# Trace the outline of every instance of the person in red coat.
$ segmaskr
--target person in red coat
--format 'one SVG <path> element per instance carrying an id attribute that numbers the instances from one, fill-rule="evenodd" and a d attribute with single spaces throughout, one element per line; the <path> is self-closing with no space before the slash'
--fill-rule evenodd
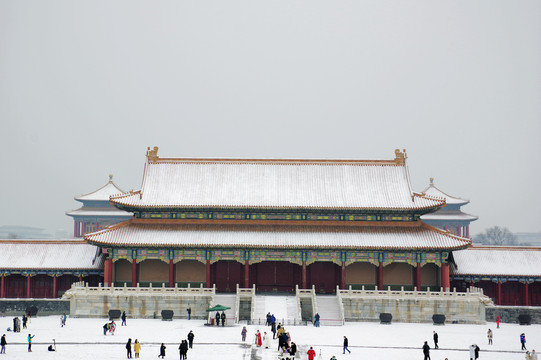
<path id="1" fill-rule="evenodd" d="M 256 341 L 255 339 L 256 344 L 258 347 L 262 346 L 262 339 L 261 334 L 258 329 L 256 333 Z"/>
<path id="2" fill-rule="evenodd" d="M 308 357 L 308 360 L 314 360 L 316 356 L 316 352 L 314 351 L 312 347 L 311 346 L 307 353 Z"/>

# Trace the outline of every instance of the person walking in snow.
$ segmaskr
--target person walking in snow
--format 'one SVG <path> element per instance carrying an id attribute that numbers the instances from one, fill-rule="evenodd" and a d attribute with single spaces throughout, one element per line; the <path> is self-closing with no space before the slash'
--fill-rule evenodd
<path id="1" fill-rule="evenodd" d="M 27 328 L 27 324 L 28 318 L 27 319 L 26 315 L 23 314 L 22 319 L 23 329 L 26 329 Z"/>
<path id="2" fill-rule="evenodd" d="M 34 335 L 28 334 L 27 340 L 28 344 L 28 352 L 32 352 L 32 348 L 31 350 L 32 344 L 32 339 L 36 336 Z"/>
<path id="3" fill-rule="evenodd" d="M 521 350 L 527 350 L 526 347 L 526 340 L 525 335 L 523 332 L 520 336 L 520 340 L 521 344 L 522 345 Z"/>
<path id="4" fill-rule="evenodd" d="M 320 316 L 317 312 L 314 317 L 315 322 L 314 323 L 315 327 L 319 327 L 320 325 Z"/>
<path id="5" fill-rule="evenodd" d="M 290 353 L 290 355 L 295 356 L 295 355 L 297 352 L 297 347 L 295 343 L 293 342 L 291 342 Z"/>
<path id="6" fill-rule="evenodd" d="M 348 351 L 348 353 L 352 353 L 351 352 L 348 348 L 348 339 L 345 335 L 344 337 L 343 344 L 343 354 L 345 354 L 345 351 Z"/>
<path id="7" fill-rule="evenodd" d="M 138 341 L 136 338 L 133 346 L 135 355 L 135 358 L 139 358 L 140 351 L 141 347 L 141 345 Z"/>
<path id="8" fill-rule="evenodd" d="M 5 348 L 7 344 L 6 337 L 6 336 L 4 333 L 0 340 L 0 353 L 4 353 L 5 355 Z"/>
<path id="9" fill-rule="evenodd" d="M 188 307 L 186 311 L 187 311 L 188 316 L 188 320 L 191 320 L 191 307 Z"/>
<path id="10" fill-rule="evenodd" d="M 258 347 L 262 346 L 262 339 L 261 334 L 259 330 L 256 331 L 255 339 L 255 343 Z"/>
<path id="11" fill-rule="evenodd" d="M 243 330 L 242 328 L 241 333 L 242 341 L 244 342 L 246 339 L 247 331 L 246 326 L 243 326 Z"/>
<path id="12" fill-rule="evenodd" d="M 131 338 L 129 338 L 127 342 L 125 348 L 126 346 L 127 354 L 127 358 L 130 359 L 132 358 L 131 342 Z"/>
<path id="13" fill-rule="evenodd" d="M 187 359 L 187 357 L 188 345 L 186 340 L 182 340 L 179 347 L 180 359 L 181 360 Z"/>
<path id="14" fill-rule="evenodd" d="M 263 340 L 263 346 L 268 349 L 269 348 L 271 344 L 270 340 L 270 336 L 265 332 L 264 331 Z"/>
<path id="15" fill-rule="evenodd" d="M 166 354 L 165 353 L 166 347 L 163 342 L 160 347 L 160 355 L 159 353 L 158 357 L 164 358 Z"/>
<path id="16" fill-rule="evenodd" d="M 500 320 L 501 322 L 499 314 L 496 318 L 497 329 L 498 328 L 500 328 Z"/>
<path id="17" fill-rule="evenodd" d="M 492 345 L 493 333 L 491 329 L 488 329 L 487 333 L 488 343 L 490 345 Z"/>
<path id="18" fill-rule="evenodd" d="M 124 310 L 121 316 L 121 321 L 122 319 L 121 326 L 127 326 L 126 321 L 126 313 Z"/>
<path id="19" fill-rule="evenodd" d="M 316 352 L 313 349 L 313 347 L 309 347 L 311 348 L 307 351 L 308 359 L 309 360 L 314 360 L 316 356 Z"/>
<path id="20" fill-rule="evenodd" d="M 276 337 L 276 325 L 275 321 L 271 323 L 271 331 L 273 334 L 273 339 L 277 338 Z"/>
<path id="21" fill-rule="evenodd" d="M 434 330 L 433 332 L 433 337 L 435 348 L 435 349 L 439 349 L 438 342 L 438 335 Z"/>
<path id="22" fill-rule="evenodd" d="M 216 326 L 219 326 L 220 324 L 220 313 L 217 311 L 215 316 Z"/>
<path id="23" fill-rule="evenodd" d="M 270 326 L 271 324 L 270 320 L 271 316 L 270 312 L 268 312 L 268 314 L 266 316 L 266 326 Z"/>
<path id="24" fill-rule="evenodd" d="M 428 341 L 425 341 L 423 347 L 422 346 L 424 356 L 424 360 L 431 360 L 430 357 L 430 348 L 427 342 Z"/>
<path id="25" fill-rule="evenodd" d="M 531 356 L 531 360 L 538 360 L 538 357 L 536 352 L 534 351 L 536 350 L 532 350 Z"/>
<path id="26" fill-rule="evenodd" d="M 109 325 L 109 332 L 112 334 L 110 335 L 114 335 L 116 328 L 116 324 L 113 319 Z"/>
<path id="27" fill-rule="evenodd" d="M 190 350 L 193 346 L 194 334 L 192 330 L 191 329 L 187 336 L 188 341 L 189 345 Z"/>

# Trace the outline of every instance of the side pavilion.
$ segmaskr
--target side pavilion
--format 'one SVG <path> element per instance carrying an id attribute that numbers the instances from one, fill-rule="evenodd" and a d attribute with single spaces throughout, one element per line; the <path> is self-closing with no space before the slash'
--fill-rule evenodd
<path id="1" fill-rule="evenodd" d="M 334 293 L 337 287 L 393 288 L 416 289 L 449 287 L 449 263 L 452 259 L 451 252 L 469 247 L 470 240 L 423 223 L 419 217 L 445 207 L 445 199 L 414 193 L 411 189 L 405 151 L 396 150 L 393 160 L 286 160 L 264 159 L 190 159 L 157 157 L 158 148 L 148 149 L 141 190 L 111 196 L 111 204 L 135 215 L 132 219 L 100 231 L 85 234 L 84 239 L 89 243 L 98 246 L 107 257 L 104 266 L 104 284 L 152 285 L 207 286 L 223 292 L 235 291 L 237 284 L 241 287 L 254 287 L 261 292 L 292 292 L 298 283 L 303 289 L 314 285 L 318 293 Z"/>

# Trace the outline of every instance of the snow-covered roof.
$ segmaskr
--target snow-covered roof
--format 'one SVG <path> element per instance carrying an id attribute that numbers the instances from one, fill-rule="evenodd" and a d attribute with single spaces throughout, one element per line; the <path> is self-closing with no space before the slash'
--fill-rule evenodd
<path id="1" fill-rule="evenodd" d="M 109 181 L 105 185 L 98 189 L 90 193 L 82 195 L 75 197 L 75 200 L 80 201 L 109 201 L 110 196 L 120 194 L 125 192 L 117 186 L 113 181 L 113 175 L 109 175 Z"/>
<path id="2" fill-rule="evenodd" d="M 443 198 L 446 200 L 446 204 L 464 205 L 469 203 L 469 200 L 464 199 L 452 196 L 442 191 L 435 186 L 433 182 L 433 178 L 430 178 L 430 183 L 428 187 L 423 190 L 422 194 L 430 196 L 439 198 Z"/>
<path id="3" fill-rule="evenodd" d="M 66 212 L 66 215 L 71 216 L 80 216 L 101 217 L 130 217 L 134 215 L 129 212 L 117 208 L 110 206 L 112 207 L 83 207 L 72 211 Z"/>
<path id="4" fill-rule="evenodd" d="M 239 208 L 302 209 L 310 208 L 329 209 L 396 209 L 400 210 L 431 209 L 445 204 L 443 199 L 415 194 L 411 191 L 408 168 L 405 163 L 405 154 L 398 152 L 395 160 L 284 160 L 204 159 L 159 159 L 157 155 L 148 158 L 145 168 L 141 190 L 111 197 L 111 203 L 136 208 L 196 207 L 201 208 Z"/>
<path id="5" fill-rule="evenodd" d="M 451 211 L 439 210 L 432 213 L 422 215 L 421 218 L 423 220 L 435 220 L 442 221 L 440 220 L 455 221 L 473 221 L 478 219 L 478 217 L 473 215 L 468 214 L 460 211 Z"/>
<path id="6" fill-rule="evenodd" d="M 461 251 L 457 251 L 453 253 L 454 258 L 457 268 L 453 272 L 454 275 L 485 275 L 508 276 L 541 276 L 541 248 L 527 247 L 493 246 L 477 247 L 477 246 Z"/>
<path id="7" fill-rule="evenodd" d="M 96 258 L 98 248 L 81 240 L 0 240 L 0 269 L 53 270 L 79 269 L 84 270 L 100 270 L 103 266 L 103 260 L 101 256 Z"/>
<path id="8" fill-rule="evenodd" d="M 245 247 L 250 248 L 284 248 L 293 249 L 308 248 L 331 249 L 461 249 L 470 245 L 471 241 L 427 225 L 419 221 L 402 225 L 388 224 L 365 226 L 347 226 L 251 225 L 205 224 L 199 225 L 174 222 L 150 222 L 134 219 L 97 232 L 85 234 L 84 238 L 94 244 L 109 246 L 158 247 L 225 248 Z"/>

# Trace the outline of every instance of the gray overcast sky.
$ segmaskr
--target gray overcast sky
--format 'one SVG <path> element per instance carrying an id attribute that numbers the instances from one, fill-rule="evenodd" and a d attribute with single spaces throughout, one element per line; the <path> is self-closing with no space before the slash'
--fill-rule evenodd
<path id="1" fill-rule="evenodd" d="M 112 172 L 118 185 L 126 190 L 140 188 L 146 147 L 157 145 L 163 157 L 255 157 L 393 159 L 395 148 L 407 149 L 414 191 L 423 191 L 432 176 L 440 189 L 472 201 L 464 210 L 481 218 L 472 225 L 472 235 L 494 225 L 507 226 L 513 231 L 541 231 L 541 1 L 458 1 L 290 1 L 4 1 L 0 2 L 0 128 L 2 149 L 0 225 L 25 225 L 72 232 L 72 220 L 63 213 L 80 206 L 72 197 L 102 187 Z"/>

